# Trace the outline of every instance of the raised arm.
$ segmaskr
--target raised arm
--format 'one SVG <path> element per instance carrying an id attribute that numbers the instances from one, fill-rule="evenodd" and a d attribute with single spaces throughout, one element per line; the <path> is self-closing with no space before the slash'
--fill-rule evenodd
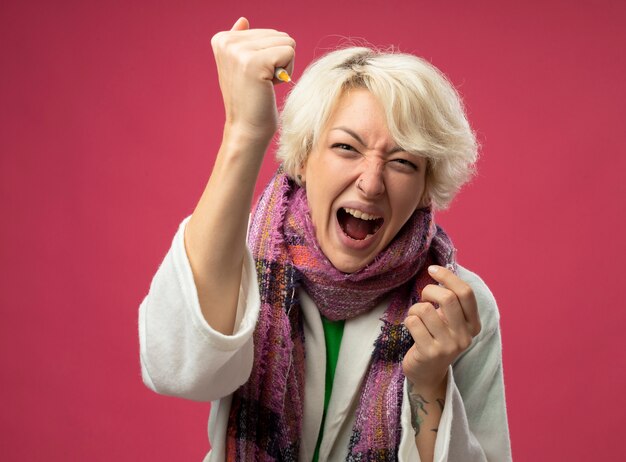
<path id="1" fill-rule="evenodd" d="M 221 333 L 229 334 L 233 332 L 245 247 L 246 230 L 255 183 L 267 148 L 277 128 L 278 115 L 273 85 L 278 82 L 274 77 L 275 68 L 283 67 L 291 74 L 295 53 L 295 41 L 285 33 L 267 29 L 249 29 L 248 19 L 240 18 L 230 31 L 220 32 L 213 37 L 211 42 L 216 62 L 225 110 L 225 123 L 222 142 L 210 178 L 185 230 L 185 246 L 191 266 L 203 315 L 210 326 Z"/>

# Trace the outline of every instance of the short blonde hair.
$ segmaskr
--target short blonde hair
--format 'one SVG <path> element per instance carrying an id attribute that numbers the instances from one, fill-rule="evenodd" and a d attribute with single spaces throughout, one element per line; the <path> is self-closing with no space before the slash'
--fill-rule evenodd
<path id="1" fill-rule="evenodd" d="M 317 142 L 337 103 L 344 91 L 356 88 L 364 88 L 371 92 L 384 107 L 390 132 L 396 143 L 406 151 L 427 158 L 426 193 L 434 207 L 440 209 L 446 208 L 460 188 L 473 174 L 478 151 L 477 141 L 466 117 L 461 98 L 452 85 L 440 71 L 423 59 L 409 54 L 376 50 L 364 47 L 350 47 L 331 52 L 318 59 L 309 66 L 287 96 L 281 115 L 277 157 L 286 173 L 295 179 L 298 171 Z"/>

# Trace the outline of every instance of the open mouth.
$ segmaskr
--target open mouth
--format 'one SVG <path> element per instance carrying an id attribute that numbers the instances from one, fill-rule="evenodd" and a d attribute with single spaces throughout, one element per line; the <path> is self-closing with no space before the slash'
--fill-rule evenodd
<path id="1" fill-rule="evenodd" d="M 344 233 L 353 240 L 364 240 L 373 236 L 381 227 L 384 221 L 383 217 L 379 217 L 368 214 L 355 209 L 347 208 L 340 208 L 337 212 L 337 219 L 340 226 Z"/>

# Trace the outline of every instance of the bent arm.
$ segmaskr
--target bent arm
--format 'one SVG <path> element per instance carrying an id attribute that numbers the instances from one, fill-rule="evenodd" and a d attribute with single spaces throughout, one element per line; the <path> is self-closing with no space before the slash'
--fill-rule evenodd
<path id="1" fill-rule="evenodd" d="M 459 276 L 469 284 L 475 293 L 483 327 L 479 335 L 474 338 L 471 345 L 448 369 L 444 405 L 437 428 L 433 460 L 439 462 L 506 462 L 511 460 L 511 453 L 506 408 L 502 364 L 502 353 L 498 309 L 492 294 L 482 280 L 476 275 L 460 267 Z M 423 460 L 418 453 L 415 441 L 409 392 L 411 385 L 407 379 L 402 414 L 402 434 L 407 436 L 402 438 L 399 461 L 408 461 Z M 423 407 L 430 413 L 434 403 L 428 397 L 422 396 L 431 403 Z M 422 420 L 423 431 L 429 430 L 435 427 Z"/>
<path id="2" fill-rule="evenodd" d="M 475 292 L 483 325 L 483 329 L 470 348 L 456 360 L 452 367 L 453 373 L 453 382 L 446 399 L 450 401 L 449 415 L 444 411 L 440 425 L 440 433 L 445 423 L 450 436 L 446 451 L 444 441 L 439 442 L 441 453 L 447 455 L 442 460 L 453 461 L 483 461 L 506 462 L 511 460 L 510 442 L 506 409 L 502 362 L 502 348 L 497 304 L 490 290 L 478 276 L 460 267 L 458 275 L 471 285 Z"/>
<path id="3" fill-rule="evenodd" d="M 295 42 L 287 34 L 271 30 L 249 30 L 248 21 L 241 17 L 230 31 L 217 33 L 212 40 L 226 116 L 222 143 L 207 185 L 189 221 L 182 224 L 171 248 L 154 278 L 148 295 L 141 305 L 139 317 L 142 375 L 146 384 L 157 392 L 198 400 L 212 400 L 227 395 L 247 380 L 252 366 L 253 353 L 252 336 L 258 315 L 259 304 L 254 263 L 245 243 L 246 231 L 253 190 L 266 149 L 276 129 L 277 112 L 273 83 L 274 68 L 282 66 L 291 71 Z"/>
<path id="4" fill-rule="evenodd" d="M 488 332 L 453 366 L 449 368 L 443 408 L 440 414 L 437 431 L 429 435 L 436 438 L 432 460 L 439 462 L 506 462 L 511 460 L 511 454 L 503 383 L 499 329 Z M 409 394 L 411 385 L 407 379 L 402 418 L 402 432 L 412 436 L 414 431 L 411 408 L 413 404 Z M 400 449 L 400 461 L 425 460 L 418 453 L 414 437 L 403 438 Z M 428 416 L 422 415 L 423 433 L 434 428 Z M 430 413 L 435 407 L 432 402 L 423 407 Z"/>
<path id="5" fill-rule="evenodd" d="M 268 141 L 256 141 L 226 127 L 224 139 L 209 181 L 185 229 L 185 246 L 193 274 L 202 313 L 207 323 L 217 331 L 226 334 L 232 334 L 234 326 L 245 248 L 246 231 L 254 187 Z"/>
<path id="6" fill-rule="evenodd" d="M 252 367 L 253 355 L 253 332 L 257 321 L 260 304 L 253 260 L 249 252 L 245 253 L 239 293 L 234 335 L 224 335 L 212 328 L 202 315 L 190 265 L 184 248 L 183 231 L 188 220 L 184 220 L 173 240 L 172 246 L 155 275 L 148 294 L 140 306 L 139 315 L 139 335 L 142 378 L 147 386 L 158 393 L 201 401 L 210 401 L 221 398 L 231 393 L 247 380 Z"/>
<path id="7" fill-rule="evenodd" d="M 241 17 L 230 31 L 217 33 L 211 41 L 218 70 L 219 80 L 226 116 L 222 142 L 210 178 L 185 230 L 185 246 L 190 262 L 203 316 L 214 329 L 224 334 L 233 332 L 242 265 L 244 257 L 247 222 L 255 185 L 266 149 L 276 130 L 278 117 L 273 83 L 275 67 L 292 68 L 295 43 L 287 34 L 272 30 L 250 29 L 247 19 Z"/>

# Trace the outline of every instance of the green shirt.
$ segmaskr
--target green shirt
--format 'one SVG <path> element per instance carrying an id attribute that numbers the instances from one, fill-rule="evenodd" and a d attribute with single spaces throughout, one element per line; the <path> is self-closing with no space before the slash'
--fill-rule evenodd
<path id="1" fill-rule="evenodd" d="M 326 350 L 325 392 L 323 414 L 319 434 L 315 451 L 313 457 L 313 462 L 318 462 L 319 455 L 319 451 L 323 435 L 323 431 L 326 414 L 332 391 L 333 382 L 339 353 L 344 327 L 344 321 L 330 321 L 321 315 L 324 333 Z"/>

